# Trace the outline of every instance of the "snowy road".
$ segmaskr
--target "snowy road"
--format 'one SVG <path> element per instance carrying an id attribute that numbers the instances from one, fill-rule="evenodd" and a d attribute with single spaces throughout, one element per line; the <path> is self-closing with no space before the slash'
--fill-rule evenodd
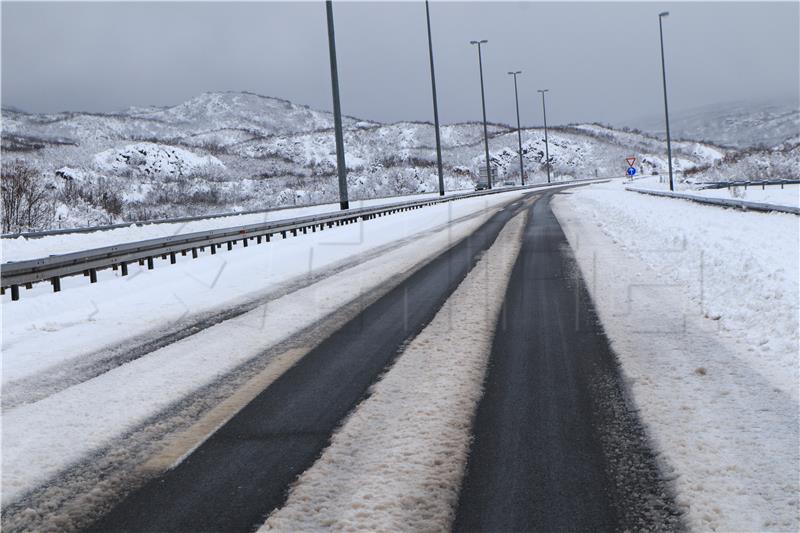
<path id="1" fill-rule="evenodd" d="M 141 531 L 192 530 L 246 531 L 261 523 L 268 513 L 283 502 L 288 485 L 313 463 L 328 443 L 333 431 L 366 394 L 369 387 L 409 340 L 413 339 L 432 318 L 494 240 L 505 224 L 523 205 L 517 201 L 495 215 L 473 233 L 420 269 L 325 340 L 282 375 L 174 469 L 142 487 L 92 527 L 92 531 L 126 530 Z"/>
<path id="2" fill-rule="evenodd" d="M 484 391 L 473 427 L 474 437 L 455 521 L 455 531 L 651 531 L 680 529 L 680 520 L 636 414 L 628 408 L 618 368 L 561 227 L 549 208 L 549 195 L 532 206 L 520 253 L 510 279 L 503 311 L 494 339 Z"/>
<path id="3" fill-rule="evenodd" d="M 95 530 L 250 530 L 305 531 L 331 528 L 372 530 L 739 529 L 797 530 L 796 280 L 789 275 L 797 262 L 795 218 L 720 210 L 627 193 L 617 182 L 552 195 L 546 191 L 504 193 L 296 239 L 231 252 L 229 264 L 212 257 L 124 280 L 112 276 L 98 283 L 111 298 L 87 318 L 79 304 L 94 286 L 34 295 L 3 318 L 3 530 Z M 736 293 L 722 290 L 738 269 L 730 249 L 740 254 L 754 283 L 740 283 Z M 674 270 L 676 284 L 659 284 L 641 263 L 656 254 L 658 267 Z M 152 316 L 135 314 L 166 290 L 185 308 L 162 307 Z M 684 292 L 699 272 L 700 308 Z M 738 349 L 720 329 L 737 326 Z M 219 278 L 198 291 L 197 279 Z"/>

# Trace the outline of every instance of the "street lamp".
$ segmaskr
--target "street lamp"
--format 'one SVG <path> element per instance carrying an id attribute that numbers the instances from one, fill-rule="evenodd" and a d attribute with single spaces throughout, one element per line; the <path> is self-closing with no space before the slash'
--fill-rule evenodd
<path id="1" fill-rule="evenodd" d="M 478 41 L 470 41 L 470 44 L 477 45 L 478 49 L 479 67 L 481 88 L 481 92 L 483 116 L 483 126 L 484 132 L 485 154 L 486 160 L 487 182 L 488 188 L 492 189 L 492 183 L 490 166 L 488 142 L 488 133 L 486 117 L 485 100 L 484 86 L 482 70 L 482 63 L 481 44 L 486 44 L 488 40 L 482 40 Z"/>
<path id="2" fill-rule="evenodd" d="M 663 17 L 667 17 L 670 12 L 659 13 L 659 27 L 661 50 L 662 75 L 666 126 L 666 134 L 668 157 L 669 181 L 670 191 L 674 191 L 673 178 L 673 173 L 671 151 L 671 145 L 669 125 L 668 105 L 667 100 L 667 92 L 665 68 L 664 49 L 663 38 L 662 21 Z"/>
<path id="3" fill-rule="evenodd" d="M 337 157 L 337 168 L 339 185 L 340 205 L 341 210 L 345 210 L 349 208 L 346 174 L 345 155 L 343 142 L 342 121 L 340 103 L 337 64 L 335 45 L 334 26 L 332 6 L 332 0 L 327 0 L 326 5 L 329 49 L 331 72 L 332 91 L 334 118 L 336 151 Z"/>
<path id="4" fill-rule="evenodd" d="M 519 157 L 520 167 L 521 185 L 525 186 L 524 169 L 523 158 L 521 142 L 521 131 L 519 109 L 518 96 L 517 79 L 517 75 L 522 73 L 522 71 L 511 71 L 507 73 L 513 76 L 515 93 L 516 114 L 518 126 L 518 137 Z"/>
<path id="5" fill-rule="evenodd" d="M 551 181 L 550 170 L 549 147 L 548 142 L 547 127 L 546 116 L 545 93 L 549 91 L 549 89 L 545 89 L 536 91 L 542 94 L 543 117 L 544 125 L 545 138 L 546 152 L 546 159 L 547 181 L 549 184 Z"/>
<path id="6" fill-rule="evenodd" d="M 429 2 L 426 0 L 425 4 L 426 12 L 429 52 L 433 104 L 434 120 L 437 161 L 439 192 L 440 196 L 444 196 L 444 184 L 443 177 L 439 119 L 438 114 L 437 96 L 434 69 L 434 61 L 432 43 L 429 7 Z"/>

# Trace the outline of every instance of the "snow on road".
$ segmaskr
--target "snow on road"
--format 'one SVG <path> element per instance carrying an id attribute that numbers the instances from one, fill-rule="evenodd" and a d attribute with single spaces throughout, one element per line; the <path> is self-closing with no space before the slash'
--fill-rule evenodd
<path id="1" fill-rule="evenodd" d="M 494 330 L 512 268 L 519 250 L 525 217 L 523 213 L 510 220 L 495 242 L 443 306 L 431 322 L 407 347 L 384 377 L 372 387 L 370 396 L 353 411 L 318 461 L 300 477 L 291 490 L 286 504 L 270 516 L 260 531 L 315 531 L 324 529 L 378 531 L 445 531 L 450 527 L 469 448 L 471 421 L 480 396 Z"/>
<path id="2" fill-rule="evenodd" d="M 321 204 L 321 205 L 274 210 L 261 213 L 247 214 L 205 219 L 187 222 L 150 224 L 139 226 L 133 224 L 125 227 L 87 233 L 75 233 L 49 236 L 38 238 L 27 238 L 21 237 L 0 239 L 0 250 L 3 262 L 16 261 L 72 252 L 142 240 L 250 224 L 254 224 L 325 213 L 338 212 L 339 204 Z M 354 208 L 374 206 L 439 197 L 438 193 L 422 194 L 354 201 L 350 205 Z M 446 194 L 458 194 L 466 191 L 451 191 Z"/>
<path id="3" fill-rule="evenodd" d="M 14 313 L 3 313 L 3 377 L 4 395 L 22 378 L 45 372 L 55 364 L 77 359 L 110 343 L 183 319 L 183 315 L 231 305 L 255 294 L 264 296 L 279 283 L 300 275 L 313 277 L 337 261 L 426 230 L 426 235 L 262 305 L 234 319 L 228 320 L 83 382 L 36 401 L 5 410 L 2 416 L 2 496 L 4 505 L 125 433 L 182 397 L 220 377 L 267 348 L 318 321 L 337 308 L 363 294 L 388 287 L 392 279 L 413 271 L 419 264 L 475 230 L 501 204 L 520 198 L 518 191 L 455 202 L 308 235 L 195 260 L 188 260 L 164 269 L 125 278 L 112 277 L 96 285 L 86 285 L 54 294 L 44 291 L 13 303 Z M 458 223 L 447 223 L 469 214 L 479 214 Z"/>
<path id="4" fill-rule="evenodd" d="M 797 531 L 800 487 L 800 442 L 798 392 L 798 264 L 798 219 L 795 215 L 742 212 L 625 192 L 620 181 L 575 190 L 554 200 L 554 210 L 564 228 L 631 389 L 633 398 L 662 458 L 668 478 L 673 479 L 679 505 L 685 509 L 688 524 L 693 530 L 740 531 L 774 530 Z"/>

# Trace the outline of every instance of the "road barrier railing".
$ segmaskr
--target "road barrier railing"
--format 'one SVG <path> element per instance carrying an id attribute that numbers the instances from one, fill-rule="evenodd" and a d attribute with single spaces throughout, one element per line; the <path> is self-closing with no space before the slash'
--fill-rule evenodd
<path id="1" fill-rule="evenodd" d="M 789 206 L 759 202 L 741 200 L 700 196 L 686 193 L 637 188 L 635 187 L 626 187 L 626 190 L 643 194 L 687 200 L 699 203 L 714 205 L 729 208 L 733 208 L 765 212 L 780 212 L 800 215 L 800 207 Z"/>
<path id="2" fill-rule="evenodd" d="M 784 180 L 733 181 L 719 182 L 700 182 L 696 184 L 703 189 L 719 189 L 735 187 L 742 187 L 746 188 L 760 186 L 763 190 L 767 186 L 775 186 L 780 185 L 783 190 L 785 185 L 796 184 L 800 184 L 800 180 L 782 179 Z"/>
<path id="3" fill-rule="evenodd" d="M 224 244 L 229 251 L 239 242 L 246 248 L 253 240 L 257 244 L 269 242 L 275 235 L 285 238 L 303 233 L 322 231 L 328 228 L 350 224 L 437 204 L 498 193 L 603 181 L 595 179 L 585 179 L 558 183 L 508 187 L 421 200 L 416 200 L 260 223 L 162 237 L 27 260 L 7 262 L 0 265 L 0 295 L 10 289 L 12 302 L 18 300 L 20 295 L 20 287 L 31 288 L 34 283 L 49 281 L 55 293 L 61 290 L 61 278 L 83 274 L 94 284 L 97 280 L 97 270 L 111 268 L 124 276 L 128 274 L 128 264 L 135 263 L 153 270 L 155 258 L 169 259 L 171 265 L 176 263 L 178 254 L 195 258 L 207 249 L 210 254 L 215 254 Z"/>

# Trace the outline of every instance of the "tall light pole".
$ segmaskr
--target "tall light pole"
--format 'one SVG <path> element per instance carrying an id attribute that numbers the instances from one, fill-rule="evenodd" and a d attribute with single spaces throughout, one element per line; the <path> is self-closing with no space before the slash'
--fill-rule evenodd
<path id="1" fill-rule="evenodd" d="M 670 14 L 667 12 L 659 13 L 659 27 L 661 50 L 662 75 L 666 126 L 666 135 L 668 155 L 669 182 L 670 190 L 674 190 L 673 179 L 673 172 L 671 152 L 671 145 L 669 125 L 668 105 L 667 100 L 667 92 L 665 68 L 664 48 L 663 39 L 662 21 L 663 17 L 666 17 Z"/>
<path id="2" fill-rule="evenodd" d="M 516 110 L 516 114 L 518 126 L 518 137 L 519 157 L 520 167 L 521 185 L 525 185 L 524 169 L 522 149 L 521 142 L 521 132 L 519 108 L 518 98 L 517 75 L 522 73 L 522 71 L 514 71 L 512 72 L 508 72 L 508 74 L 513 76 L 514 80 L 515 98 Z"/>
<path id="3" fill-rule="evenodd" d="M 545 93 L 549 91 L 549 89 L 545 89 L 543 90 L 536 91 L 542 94 L 543 117 L 544 125 L 545 140 L 546 150 L 546 159 L 547 181 L 549 183 L 551 182 L 550 169 L 549 150 L 547 128 L 546 116 Z"/>
<path id="4" fill-rule="evenodd" d="M 434 64 L 429 7 L 429 2 L 426 0 L 425 4 L 426 12 L 429 52 L 432 91 L 435 135 L 437 159 L 438 180 L 440 197 L 444 195 L 444 187 L 441 150 L 440 131 L 438 112 L 437 96 L 435 79 Z"/>
<path id="5" fill-rule="evenodd" d="M 326 0 L 327 20 L 331 75 L 334 118 L 336 151 L 337 157 L 337 168 L 339 185 L 340 203 L 340 207 L 343 211 L 349 208 L 344 147 L 343 141 L 342 122 L 339 94 L 338 74 L 335 43 L 333 13 L 331 0 Z"/>
<path id="6" fill-rule="evenodd" d="M 477 45 L 478 49 L 479 67 L 481 88 L 481 92 L 483 116 L 484 142 L 485 146 L 486 167 L 487 175 L 487 185 L 490 190 L 492 187 L 492 181 L 490 165 L 488 142 L 488 133 L 486 117 L 485 98 L 483 77 L 482 70 L 482 63 L 481 44 L 486 44 L 488 40 L 482 40 L 478 41 L 470 41 L 470 44 Z"/>

